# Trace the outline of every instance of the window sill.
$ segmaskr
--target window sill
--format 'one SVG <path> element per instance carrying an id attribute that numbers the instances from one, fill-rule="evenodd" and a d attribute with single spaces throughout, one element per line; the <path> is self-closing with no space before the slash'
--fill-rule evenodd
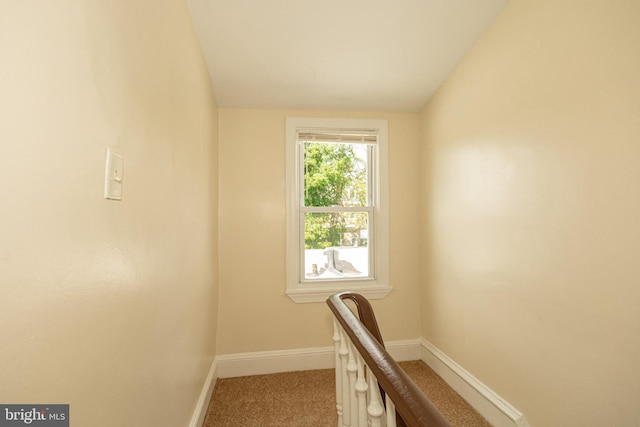
<path id="1" fill-rule="evenodd" d="M 389 286 L 344 286 L 340 287 L 306 287 L 286 290 L 286 295 L 296 303 L 304 303 L 323 302 L 330 296 L 338 292 L 351 291 L 361 294 L 368 299 L 383 299 L 391 292 L 392 288 Z"/>

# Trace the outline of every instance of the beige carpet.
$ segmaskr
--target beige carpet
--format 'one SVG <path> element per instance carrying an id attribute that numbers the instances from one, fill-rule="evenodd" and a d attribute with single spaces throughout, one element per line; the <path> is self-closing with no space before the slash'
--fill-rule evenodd
<path id="1" fill-rule="evenodd" d="M 316 370 L 234 378 L 219 379 L 216 384 L 203 427 L 335 427 L 337 423 L 335 408 L 335 379 L 333 370 Z M 402 367 L 454 427 L 492 427 L 488 423 L 423 362 L 419 361 L 400 362 Z"/>
<path id="2" fill-rule="evenodd" d="M 491 427 L 491 425 L 483 418 L 459 395 L 440 377 L 422 361 L 411 361 L 409 362 L 400 362 L 399 364 L 416 384 L 444 416 L 452 426 L 459 427 Z"/>

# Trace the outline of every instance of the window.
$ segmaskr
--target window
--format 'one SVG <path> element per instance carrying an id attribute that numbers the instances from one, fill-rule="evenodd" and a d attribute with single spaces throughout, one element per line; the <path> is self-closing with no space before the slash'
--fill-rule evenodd
<path id="1" fill-rule="evenodd" d="M 322 301 L 335 292 L 353 290 L 373 299 L 385 297 L 391 290 L 388 279 L 387 124 L 386 120 L 370 120 L 287 118 L 286 126 L 287 180 L 287 279 L 286 294 L 296 302 L 311 302 Z"/>

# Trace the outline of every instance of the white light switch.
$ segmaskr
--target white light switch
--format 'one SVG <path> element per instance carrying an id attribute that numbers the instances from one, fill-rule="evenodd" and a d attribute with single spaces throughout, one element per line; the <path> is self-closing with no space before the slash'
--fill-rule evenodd
<path id="1" fill-rule="evenodd" d="M 122 190 L 123 170 L 124 160 L 123 155 L 115 152 L 108 148 L 107 151 L 104 197 L 105 199 L 120 200 L 122 199 Z"/>

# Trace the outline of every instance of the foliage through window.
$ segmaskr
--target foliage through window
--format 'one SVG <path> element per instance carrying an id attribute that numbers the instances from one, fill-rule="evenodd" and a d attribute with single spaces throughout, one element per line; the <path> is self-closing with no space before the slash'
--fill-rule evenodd
<path id="1" fill-rule="evenodd" d="M 367 138 L 372 139 L 369 135 L 350 134 L 346 135 L 335 134 L 323 135 L 322 142 L 316 141 L 317 135 L 299 132 L 298 139 L 303 156 L 304 224 L 304 275 L 306 280 L 357 277 L 369 277 L 369 251 L 367 244 L 368 226 L 372 210 L 367 195 L 372 192 L 368 188 L 371 183 L 367 178 L 367 171 L 375 146 L 366 143 Z M 356 143 L 342 142 L 346 140 L 361 140 Z M 335 141 L 325 142 L 331 136 Z"/>

